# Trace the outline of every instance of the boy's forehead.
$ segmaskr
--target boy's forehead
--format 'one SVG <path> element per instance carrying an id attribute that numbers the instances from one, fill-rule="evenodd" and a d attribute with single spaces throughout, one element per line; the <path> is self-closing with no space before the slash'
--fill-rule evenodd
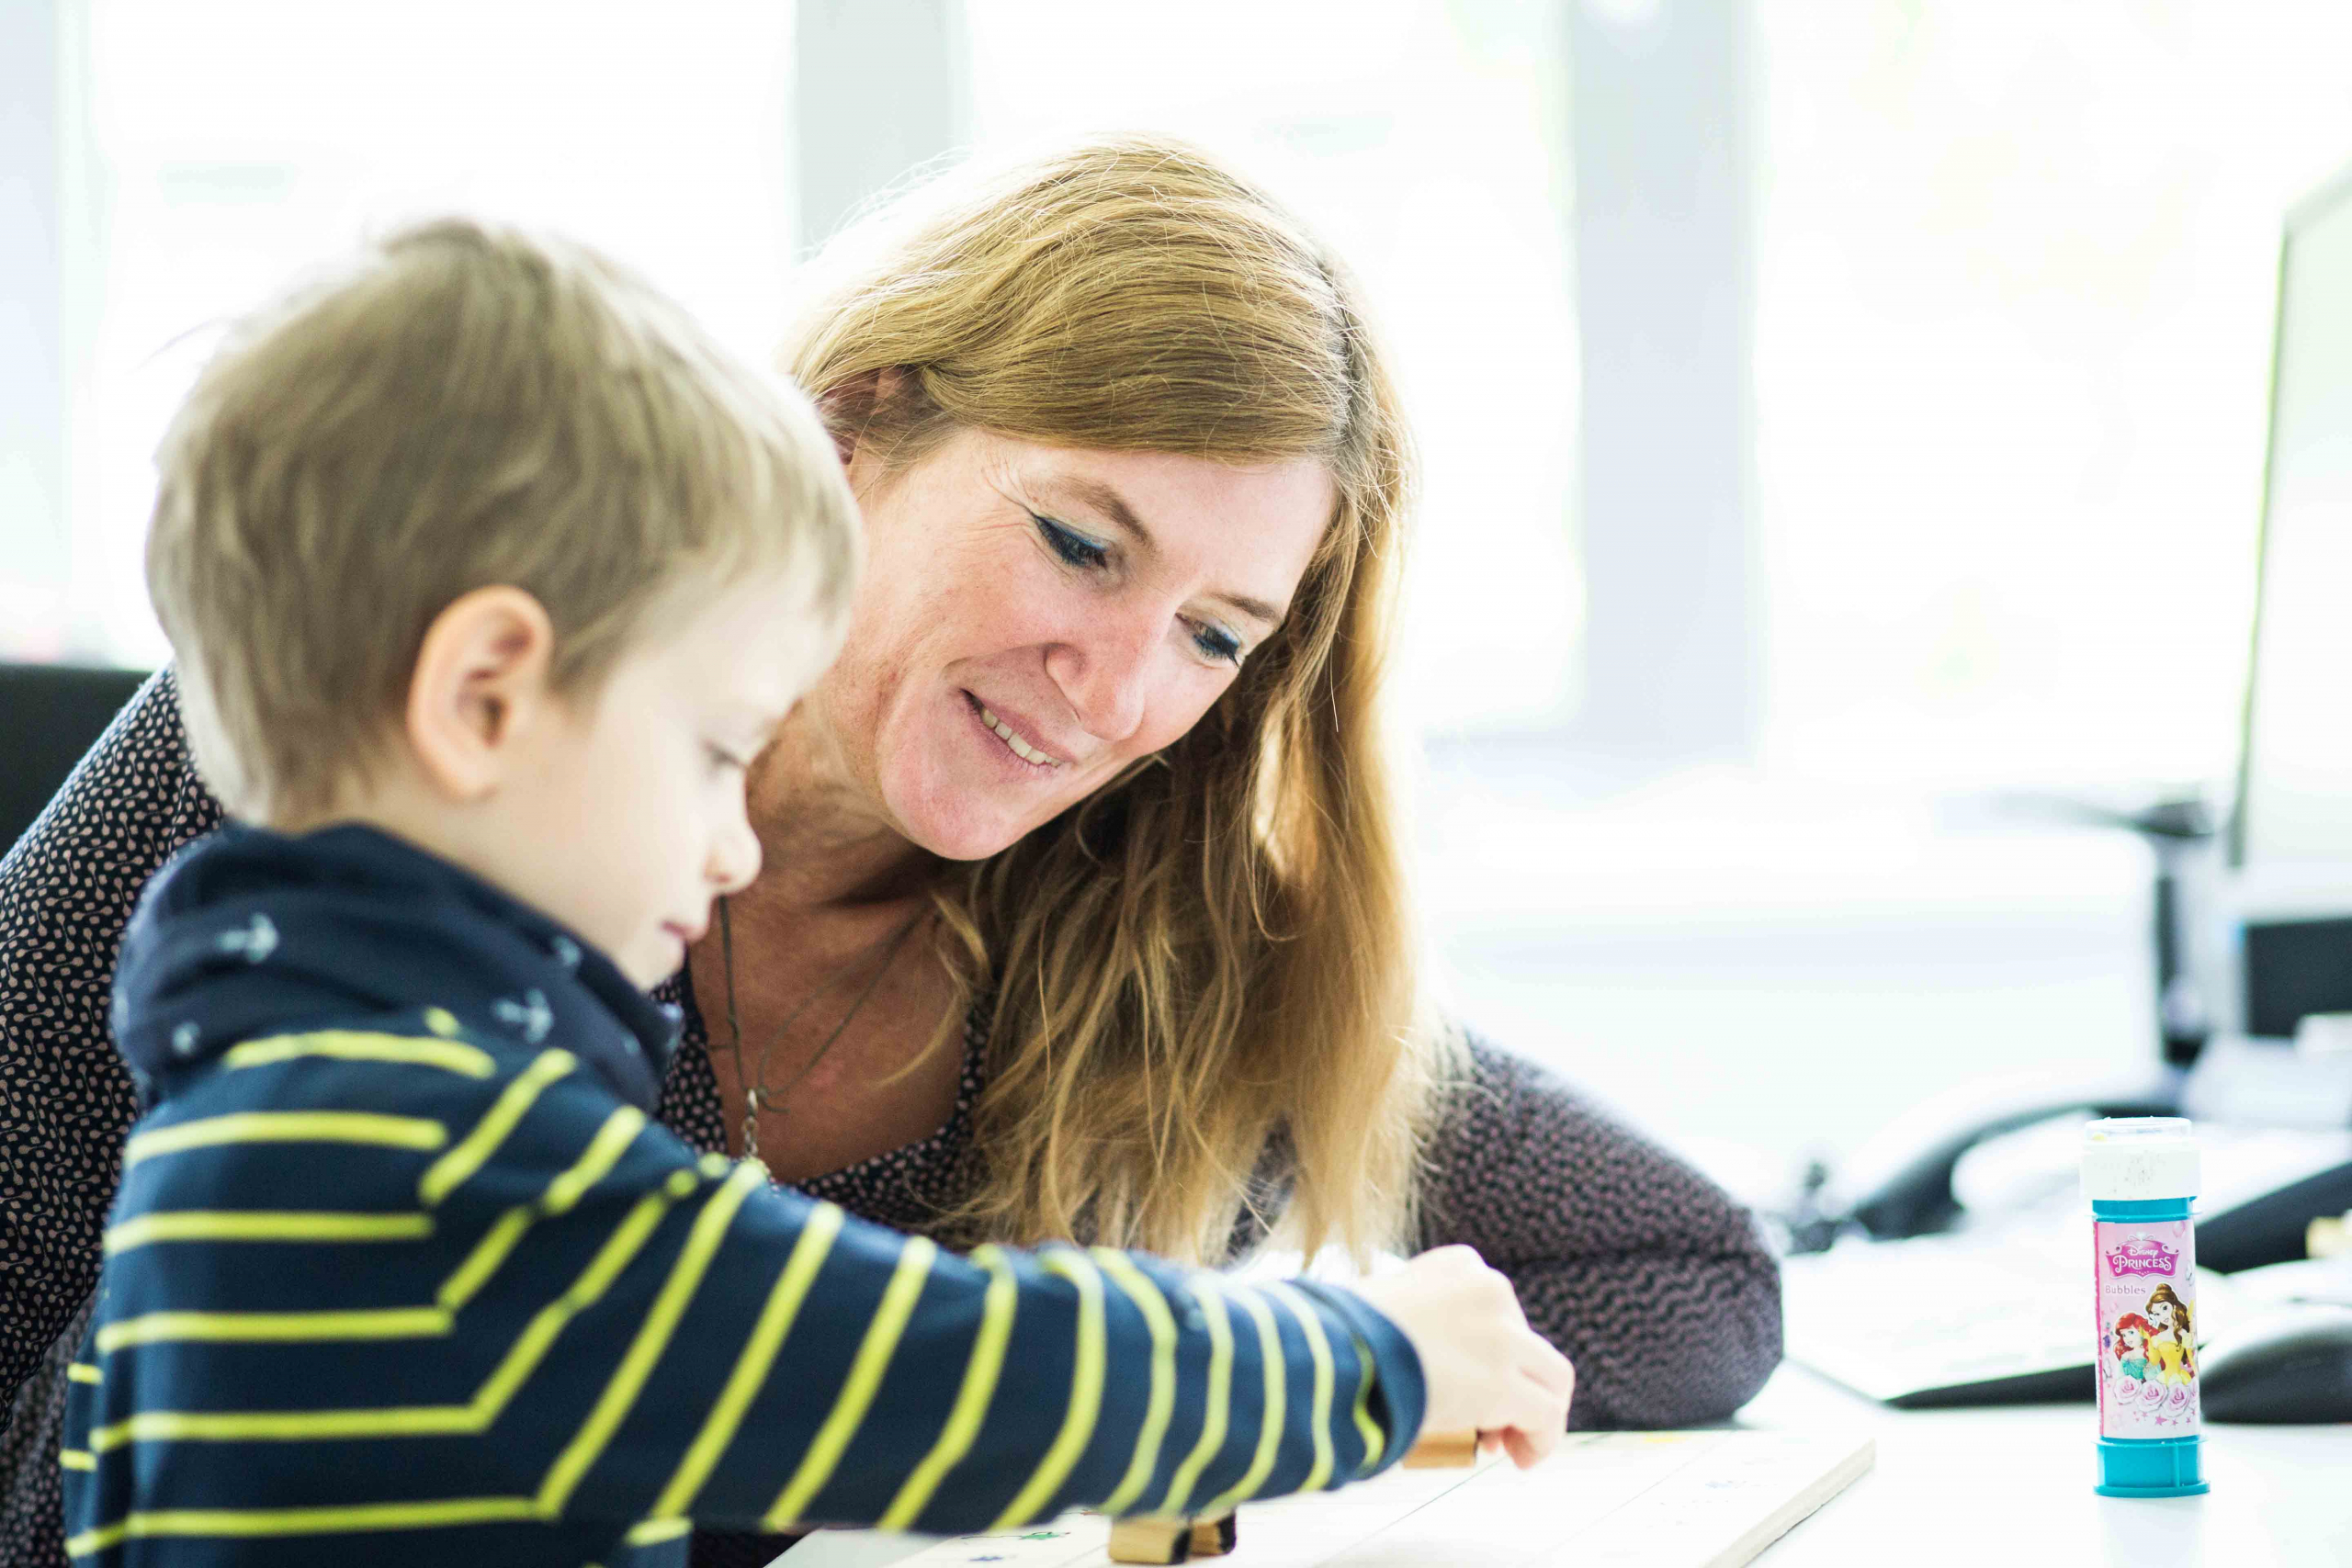
<path id="1" fill-rule="evenodd" d="M 813 610 L 806 586 L 788 574 L 774 573 L 755 581 L 721 586 L 684 606 L 682 626 L 670 649 L 715 699 L 729 705 L 780 713 L 796 700 L 830 640 L 824 616 Z"/>

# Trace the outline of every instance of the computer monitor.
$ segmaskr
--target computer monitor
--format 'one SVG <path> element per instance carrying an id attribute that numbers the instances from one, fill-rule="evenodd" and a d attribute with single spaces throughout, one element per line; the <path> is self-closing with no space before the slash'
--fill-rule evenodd
<path id="1" fill-rule="evenodd" d="M 2237 801 L 2230 829 L 2228 904 L 2240 933 L 2239 1026 L 2255 1035 L 2290 1032 L 2301 1013 L 2352 1009 L 2352 169 L 2298 204 L 2288 215 L 2281 248 L 2254 639 L 2244 720 Z"/>

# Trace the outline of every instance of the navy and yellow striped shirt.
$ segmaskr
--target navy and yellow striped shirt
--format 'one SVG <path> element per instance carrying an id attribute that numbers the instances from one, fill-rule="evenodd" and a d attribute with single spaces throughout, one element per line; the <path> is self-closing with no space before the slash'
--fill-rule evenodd
<path id="1" fill-rule="evenodd" d="M 198 845 L 156 879 L 125 942 L 116 1031 L 153 1105 L 127 1145 L 94 1325 L 73 1376 L 64 1456 L 69 1551 L 87 1562 L 678 1563 L 693 1523 L 749 1529 L 833 1521 L 947 1532 L 1017 1524 L 1083 1504 L 1114 1512 L 1217 1511 L 1245 1498 L 1342 1484 L 1396 1459 L 1419 1424 L 1419 1367 L 1403 1336 L 1353 1295 L 1302 1283 L 1253 1289 L 1134 1255 L 1067 1247 L 953 1255 L 771 1185 L 759 1167 L 698 1155 L 647 1117 L 676 1027 L 595 953 L 469 874 L 370 829 L 345 827 L 294 839 L 238 828 Z"/>

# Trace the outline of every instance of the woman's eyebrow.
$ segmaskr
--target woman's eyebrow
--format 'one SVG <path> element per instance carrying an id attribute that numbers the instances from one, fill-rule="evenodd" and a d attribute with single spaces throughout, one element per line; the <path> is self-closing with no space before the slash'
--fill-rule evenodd
<path id="1" fill-rule="evenodd" d="M 1084 476 L 1059 476 L 1043 481 L 1036 487 L 1041 492 L 1055 491 L 1094 511 L 1127 535 L 1137 548 L 1148 556 L 1159 553 L 1156 538 L 1120 492 L 1106 481 Z M 1266 625 L 1271 629 L 1280 627 L 1287 612 L 1250 595 L 1216 591 L 1207 596 Z"/>

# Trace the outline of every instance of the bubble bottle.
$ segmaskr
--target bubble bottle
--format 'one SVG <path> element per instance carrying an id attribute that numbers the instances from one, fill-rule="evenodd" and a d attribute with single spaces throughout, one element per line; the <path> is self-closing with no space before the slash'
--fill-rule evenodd
<path id="1" fill-rule="evenodd" d="M 2194 1320 L 2196 1293 L 2191 1203 L 2201 1183 L 2199 1151 L 2188 1119 L 2152 1117 L 2094 1121 L 2086 1129 L 2082 1168 L 2082 1189 L 2092 1208 L 2095 1334 L 2099 1418 L 2098 1493 L 2110 1496 L 2160 1497 L 2204 1494 Z"/>

